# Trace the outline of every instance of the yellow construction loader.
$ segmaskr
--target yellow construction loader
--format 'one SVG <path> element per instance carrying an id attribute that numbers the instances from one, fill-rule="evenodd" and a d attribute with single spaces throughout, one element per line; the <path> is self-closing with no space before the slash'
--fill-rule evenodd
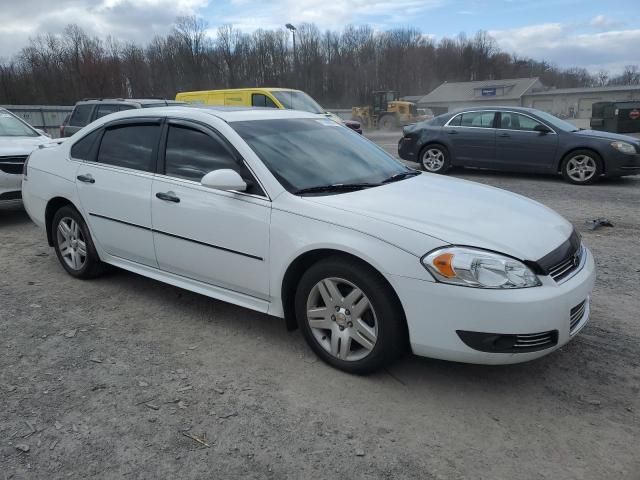
<path id="1" fill-rule="evenodd" d="M 424 119 L 424 116 L 419 115 L 416 104 L 406 101 L 400 101 L 398 91 L 376 91 L 372 93 L 372 101 L 370 105 L 364 106 L 352 107 L 352 120 L 360 122 L 362 127 L 371 129 L 376 128 L 384 130 L 392 130 Z"/>

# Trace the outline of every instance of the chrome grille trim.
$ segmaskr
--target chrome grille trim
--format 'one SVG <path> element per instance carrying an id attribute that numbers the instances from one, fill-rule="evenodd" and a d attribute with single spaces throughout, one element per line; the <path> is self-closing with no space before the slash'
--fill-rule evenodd
<path id="1" fill-rule="evenodd" d="M 561 262 L 555 265 L 549 269 L 549 276 L 557 283 L 561 283 L 567 280 L 581 270 L 584 264 L 586 256 L 585 248 L 581 245 L 577 252 L 573 255 L 565 259 Z"/>
<path id="2" fill-rule="evenodd" d="M 585 314 L 587 306 L 587 300 L 584 301 L 577 305 L 572 308 L 570 312 L 570 334 L 573 334 L 583 318 Z"/>
<path id="3" fill-rule="evenodd" d="M 543 347 L 544 348 L 554 346 L 557 342 L 557 333 L 554 331 L 546 331 L 548 332 L 543 332 L 531 334 L 520 334 L 516 335 L 516 340 L 512 347 L 516 349 L 527 349 L 539 347 Z"/>

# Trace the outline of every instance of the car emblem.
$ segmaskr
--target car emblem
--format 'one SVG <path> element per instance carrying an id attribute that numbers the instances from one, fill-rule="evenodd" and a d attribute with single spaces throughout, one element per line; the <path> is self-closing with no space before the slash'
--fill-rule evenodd
<path id="1" fill-rule="evenodd" d="M 573 262 L 574 267 L 577 267 L 578 266 L 580 262 L 580 258 L 578 253 L 577 253 L 573 255 L 572 260 L 572 264 Z"/>

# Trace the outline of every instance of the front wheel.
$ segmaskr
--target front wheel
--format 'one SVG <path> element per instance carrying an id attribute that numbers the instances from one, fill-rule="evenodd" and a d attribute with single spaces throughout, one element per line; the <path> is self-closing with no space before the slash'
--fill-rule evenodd
<path id="1" fill-rule="evenodd" d="M 449 151 L 444 146 L 438 145 L 429 145 L 422 150 L 420 154 L 420 163 L 422 168 L 426 171 L 433 173 L 445 173 L 450 167 Z"/>
<path id="2" fill-rule="evenodd" d="M 562 174 L 565 180 L 570 183 L 580 185 L 584 185 L 593 183 L 598 180 L 603 171 L 602 160 L 596 153 L 589 150 L 577 150 L 568 155 L 564 160 L 561 168 Z"/>
<path id="3" fill-rule="evenodd" d="M 401 308 L 394 293 L 377 272 L 352 260 L 339 257 L 334 257 L 315 263 L 302 277 L 296 292 L 295 304 L 298 321 L 307 342 L 317 355 L 328 364 L 350 373 L 365 374 L 379 369 L 393 361 L 402 352 L 406 336 Z"/>

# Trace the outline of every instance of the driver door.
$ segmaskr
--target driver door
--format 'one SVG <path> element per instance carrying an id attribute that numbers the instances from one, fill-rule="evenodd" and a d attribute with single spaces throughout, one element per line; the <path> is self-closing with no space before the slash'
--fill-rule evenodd
<path id="1" fill-rule="evenodd" d="M 160 160 L 160 173 L 154 179 L 151 196 L 153 232 L 157 260 L 160 269 L 191 279 L 264 300 L 269 298 L 268 265 L 269 227 L 271 212 L 271 203 L 237 153 L 220 133 L 202 125 L 180 120 L 169 120 L 166 126 L 166 140 Z M 207 172 L 226 168 L 236 170 L 250 186 L 247 192 L 214 190 L 201 185 L 200 180 Z"/>

